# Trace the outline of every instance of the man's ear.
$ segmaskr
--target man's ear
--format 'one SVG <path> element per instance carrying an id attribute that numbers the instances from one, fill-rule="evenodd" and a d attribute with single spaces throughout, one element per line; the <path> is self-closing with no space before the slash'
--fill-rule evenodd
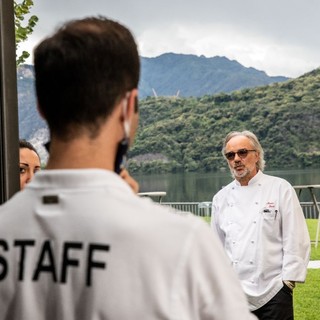
<path id="1" fill-rule="evenodd" d="M 260 158 L 260 154 L 257 150 L 256 155 L 256 162 L 257 164 Z"/>
<path id="2" fill-rule="evenodd" d="M 137 89 L 133 89 L 127 93 L 125 98 L 124 101 L 122 115 L 122 121 L 125 134 L 126 137 L 130 139 L 130 143 L 132 144 L 138 124 L 138 108 L 137 110 L 138 91 Z"/>
<path id="3" fill-rule="evenodd" d="M 129 122 L 131 122 L 133 116 L 137 111 L 137 105 L 136 107 L 138 95 L 138 90 L 136 89 L 132 89 L 134 90 L 131 90 L 128 96 L 127 102 L 126 119 L 128 119 Z"/>

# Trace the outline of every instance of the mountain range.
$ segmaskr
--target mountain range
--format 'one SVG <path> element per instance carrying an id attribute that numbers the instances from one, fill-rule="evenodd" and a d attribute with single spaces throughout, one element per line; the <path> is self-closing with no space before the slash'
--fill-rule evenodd
<path id="1" fill-rule="evenodd" d="M 154 58 L 141 57 L 141 77 L 139 87 L 139 92 L 140 98 L 144 98 L 148 96 L 174 96 L 189 97 L 193 96 L 198 97 L 209 94 L 213 94 L 221 92 L 230 92 L 241 89 L 255 87 L 276 82 L 282 82 L 288 80 L 288 78 L 281 76 L 274 77 L 268 76 L 265 72 L 250 68 L 245 67 L 236 61 L 223 57 L 218 56 L 209 58 L 202 56 L 168 53 L 166 53 Z"/>
<path id="2" fill-rule="evenodd" d="M 211 95 L 222 92 L 227 93 L 246 88 L 256 87 L 273 83 L 287 81 L 287 77 L 270 77 L 265 72 L 250 68 L 245 67 L 236 61 L 223 57 L 215 57 L 207 58 L 202 56 L 168 53 L 166 53 L 154 58 L 140 57 L 141 61 L 141 74 L 139 86 L 139 96 L 141 100 L 150 97 L 160 96 L 171 97 L 200 97 L 206 95 Z M 30 141 L 35 145 L 45 162 L 47 155 L 43 147 L 43 143 L 49 139 L 47 128 L 45 123 L 39 116 L 36 109 L 36 103 L 34 87 L 34 71 L 32 65 L 20 65 L 17 70 L 18 100 L 19 126 L 19 136 Z"/>

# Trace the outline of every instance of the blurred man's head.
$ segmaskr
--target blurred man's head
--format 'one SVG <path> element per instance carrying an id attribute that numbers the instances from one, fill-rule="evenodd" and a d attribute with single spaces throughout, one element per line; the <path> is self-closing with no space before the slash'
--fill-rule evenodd
<path id="1" fill-rule="evenodd" d="M 98 135 L 101 126 L 114 110 L 115 106 L 123 101 L 124 108 L 133 90 L 138 87 L 140 67 L 140 62 L 136 44 L 132 35 L 128 29 L 119 23 L 103 17 L 93 17 L 69 22 L 60 28 L 55 34 L 41 42 L 36 48 L 34 54 L 34 63 L 36 79 L 36 90 L 40 112 L 46 120 L 52 136 L 65 141 L 75 138 L 80 135 L 85 134 L 92 139 Z"/>

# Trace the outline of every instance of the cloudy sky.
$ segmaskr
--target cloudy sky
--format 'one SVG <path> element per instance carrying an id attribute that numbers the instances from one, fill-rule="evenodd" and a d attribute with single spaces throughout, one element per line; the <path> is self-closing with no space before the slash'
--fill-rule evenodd
<path id="1" fill-rule="evenodd" d="M 39 21 L 32 36 L 20 48 L 30 52 L 38 41 L 53 32 L 55 28 L 66 20 L 99 14 L 118 20 L 127 26 L 134 34 L 139 47 L 140 55 L 146 57 L 154 57 L 167 52 L 201 55 L 208 57 L 219 56 L 225 56 L 230 59 L 236 60 L 245 66 L 265 71 L 269 75 L 282 75 L 290 77 L 297 77 L 320 66 L 320 0 L 131 0 L 34 0 L 34 6 L 31 12 L 39 17 Z M 32 59 L 27 62 L 32 63 Z"/>

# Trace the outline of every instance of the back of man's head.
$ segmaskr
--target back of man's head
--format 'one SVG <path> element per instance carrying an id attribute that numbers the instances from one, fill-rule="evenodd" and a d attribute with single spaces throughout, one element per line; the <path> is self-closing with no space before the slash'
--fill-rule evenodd
<path id="1" fill-rule="evenodd" d="M 34 62 L 36 82 L 36 90 L 40 111 L 47 121 L 52 135 L 64 140 L 73 138 L 80 132 L 87 131 L 91 137 L 95 137 L 99 131 L 100 125 L 112 112 L 114 107 L 125 95 L 127 91 L 137 88 L 139 79 L 140 65 L 139 57 L 135 41 L 129 30 L 121 24 L 103 17 L 93 17 L 69 22 L 57 30 L 55 34 L 41 42 L 34 51 Z"/>

